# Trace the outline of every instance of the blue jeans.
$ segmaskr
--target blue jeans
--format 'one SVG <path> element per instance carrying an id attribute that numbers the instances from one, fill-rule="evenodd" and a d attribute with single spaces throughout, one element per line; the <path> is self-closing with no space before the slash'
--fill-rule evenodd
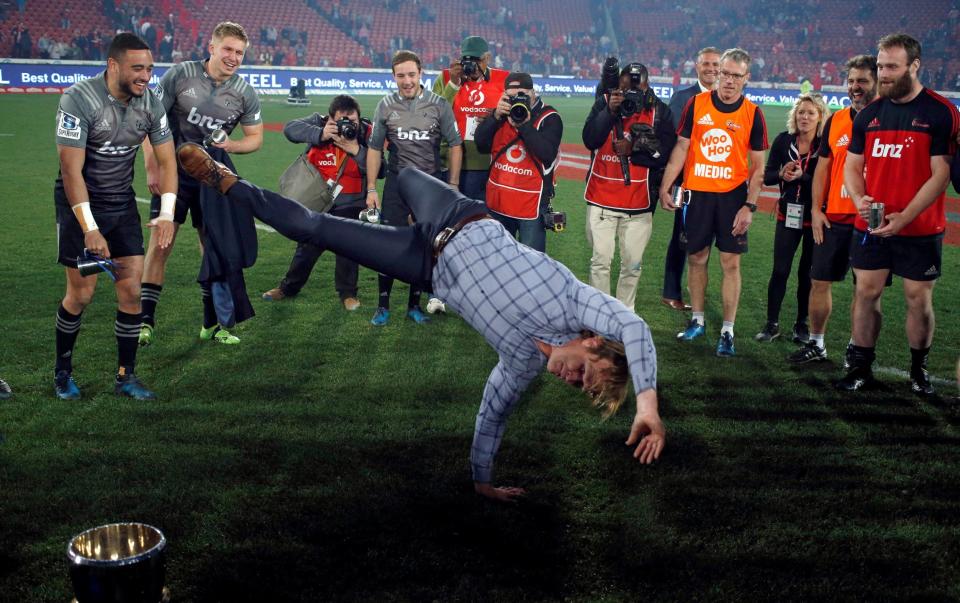
<path id="1" fill-rule="evenodd" d="M 498 220 L 510 234 L 518 238 L 519 242 L 541 252 L 545 252 L 546 232 L 542 216 L 532 220 L 519 219 L 510 217 L 491 211 L 491 216 Z"/>

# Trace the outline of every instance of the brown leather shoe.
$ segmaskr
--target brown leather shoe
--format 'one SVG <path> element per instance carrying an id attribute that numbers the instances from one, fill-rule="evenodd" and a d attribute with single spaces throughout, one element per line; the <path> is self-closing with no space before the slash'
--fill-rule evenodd
<path id="1" fill-rule="evenodd" d="M 357 298 L 353 297 L 349 297 L 342 300 L 344 308 L 348 311 L 355 311 L 360 307 L 361 303 Z"/>
<path id="2" fill-rule="evenodd" d="M 262 295 L 262 299 L 269 301 L 279 301 L 285 299 L 287 296 L 283 292 L 281 288 L 277 287 L 266 292 Z"/>
<path id="3" fill-rule="evenodd" d="M 177 150 L 177 155 L 180 165 L 184 171 L 198 181 L 219 191 L 225 195 L 238 180 L 238 176 L 227 167 L 213 159 L 202 146 L 195 143 L 183 143 Z"/>
<path id="4" fill-rule="evenodd" d="M 667 298 L 662 298 L 661 302 L 672 309 L 679 311 L 689 311 L 693 308 L 689 304 L 685 304 L 680 300 L 671 299 Z"/>

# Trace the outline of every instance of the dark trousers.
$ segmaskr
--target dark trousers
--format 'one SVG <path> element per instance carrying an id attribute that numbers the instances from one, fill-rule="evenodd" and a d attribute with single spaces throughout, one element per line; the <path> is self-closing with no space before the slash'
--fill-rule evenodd
<path id="1" fill-rule="evenodd" d="M 317 261 L 324 251 L 321 247 L 308 243 L 300 243 L 297 247 L 286 275 L 281 282 L 279 286 L 285 296 L 296 296 L 306 283 Z M 357 297 L 358 264 L 348 258 L 337 255 L 335 264 L 334 281 L 335 287 L 341 300 L 351 297 Z M 359 212 L 366 206 L 348 205 L 339 207 L 335 206 L 328 212 L 332 215 L 348 219 L 358 220 Z"/>
<path id="2" fill-rule="evenodd" d="M 429 287 L 433 265 L 433 241 L 440 232 L 468 217 L 486 213 L 485 203 L 469 199 L 430 176 L 411 168 L 404 168 L 396 179 L 399 193 L 418 220 L 413 227 L 399 227 L 369 223 L 310 211 L 295 201 L 241 180 L 230 189 L 227 195 L 231 202 L 243 204 L 259 219 L 289 239 L 302 243 L 308 243 L 343 256 L 380 273 L 420 287 Z"/>
<path id="3" fill-rule="evenodd" d="M 767 321 L 772 322 L 779 322 L 780 311 L 790 273 L 797 248 L 802 242 L 801 255 L 797 271 L 797 324 L 806 322 L 808 315 L 809 296 L 811 288 L 810 272 L 812 261 L 813 242 L 812 229 L 806 226 L 800 230 L 786 228 L 783 221 L 778 221 L 776 225 L 774 245 L 774 265 L 768 287 L 768 300 Z"/>
<path id="4" fill-rule="evenodd" d="M 662 295 L 665 299 L 679 300 L 683 299 L 681 282 L 686 260 L 686 252 L 681 243 L 683 228 L 683 210 L 676 210 L 674 214 L 673 232 L 668 246 L 665 260 L 664 281 Z"/>
<path id="5" fill-rule="evenodd" d="M 542 215 L 535 220 L 527 220 L 519 219 L 503 215 L 495 212 L 491 212 L 492 216 L 499 221 L 510 234 L 518 239 L 519 242 L 531 248 L 541 252 L 545 252 L 546 232 Z"/>

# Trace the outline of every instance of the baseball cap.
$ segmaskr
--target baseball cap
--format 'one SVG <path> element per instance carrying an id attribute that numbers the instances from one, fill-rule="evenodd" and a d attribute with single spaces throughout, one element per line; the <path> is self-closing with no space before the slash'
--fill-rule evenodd
<path id="1" fill-rule="evenodd" d="M 533 81 L 531 75 L 523 72 L 512 72 L 506 78 L 504 86 L 505 89 L 514 88 L 533 89 Z"/>
<path id="2" fill-rule="evenodd" d="M 469 36 L 464 39 L 461 46 L 461 56 L 465 56 L 481 58 L 486 53 L 490 50 L 487 41 L 483 38 L 479 36 Z"/>

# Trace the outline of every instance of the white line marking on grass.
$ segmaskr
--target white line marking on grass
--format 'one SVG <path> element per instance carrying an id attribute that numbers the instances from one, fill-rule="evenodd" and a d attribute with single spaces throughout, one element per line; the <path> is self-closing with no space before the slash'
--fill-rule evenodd
<path id="1" fill-rule="evenodd" d="M 256 223 L 255 226 L 257 229 L 272 233 L 276 233 L 276 230 L 266 225 L 260 223 Z M 148 199 L 138 197 L 136 199 L 138 203 L 150 205 L 150 200 Z"/>
<path id="2" fill-rule="evenodd" d="M 898 377 L 908 380 L 910 379 L 909 372 L 893 367 L 884 367 L 877 367 L 876 371 L 881 373 Z M 928 376 L 931 382 L 940 385 L 956 385 L 955 380 L 942 378 L 931 374 Z"/>
<path id="3" fill-rule="evenodd" d="M 14 137 L 15 135 L 16 134 L 8 133 L 0 133 L 0 137 Z"/>

